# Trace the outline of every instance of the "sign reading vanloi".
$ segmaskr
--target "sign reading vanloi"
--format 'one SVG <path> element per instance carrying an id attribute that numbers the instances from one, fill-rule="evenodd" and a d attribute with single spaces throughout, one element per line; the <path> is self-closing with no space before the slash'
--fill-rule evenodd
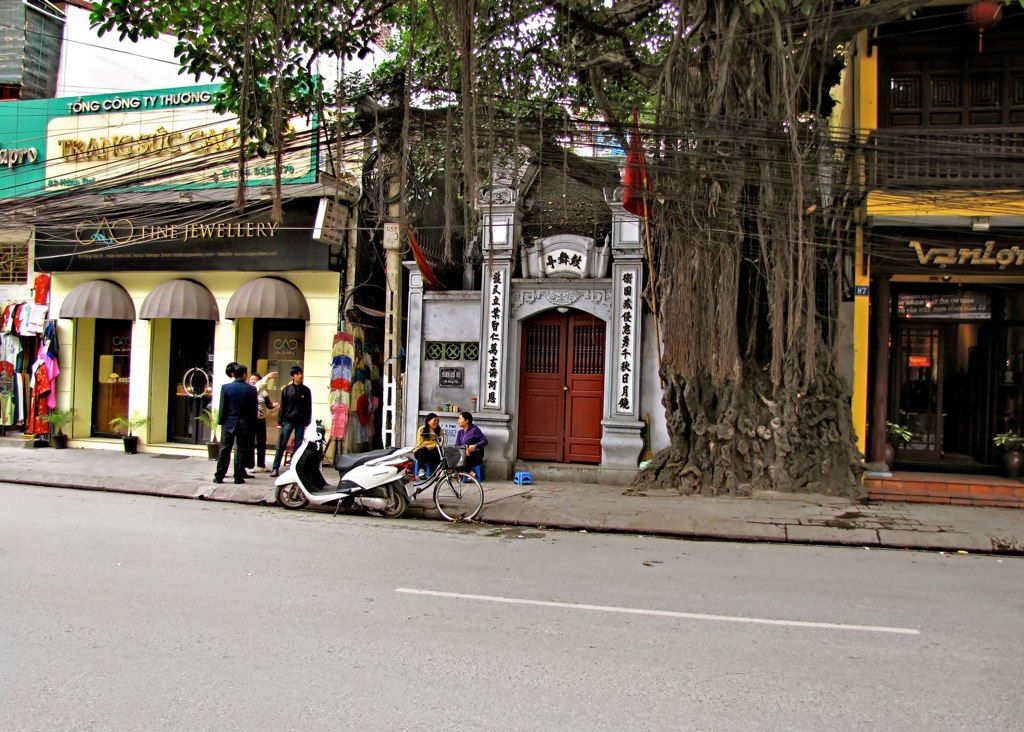
<path id="1" fill-rule="evenodd" d="M 218 84 L 195 87 L 6 103 L 0 106 L 0 147 L 17 153 L 13 165 L 0 166 L 0 199 L 30 196 L 104 184 L 104 192 L 151 190 L 188 190 L 237 186 L 239 137 L 237 117 L 213 110 Z M 315 182 L 316 170 L 315 122 L 295 118 L 290 122 L 287 134 L 288 149 L 282 162 L 282 180 L 287 184 Z M 273 185 L 274 161 L 256 157 L 247 161 L 246 175 L 249 186 Z"/>

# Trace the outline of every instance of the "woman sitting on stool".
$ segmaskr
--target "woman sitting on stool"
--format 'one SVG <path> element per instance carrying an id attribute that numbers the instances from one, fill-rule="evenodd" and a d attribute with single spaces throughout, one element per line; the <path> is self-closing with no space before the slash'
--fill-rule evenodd
<path id="1" fill-rule="evenodd" d="M 466 456 L 463 465 L 463 472 L 472 472 L 475 467 L 482 464 L 484 457 L 484 449 L 488 441 L 479 427 L 474 425 L 472 414 L 468 412 L 461 412 L 458 421 L 459 430 L 456 442 L 457 447 L 465 447 Z"/>
<path id="2" fill-rule="evenodd" d="M 435 413 L 431 413 L 426 416 L 423 426 L 417 432 L 417 441 L 415 446 L 414 455 L 419 467 L 418 478 L 422 480 L 426 477 L 428 472 L 432 473 L 440 465 L 440 456 L 437 448 L 438 444 L 438 439 L 441 435 L 439 418 Z"/>

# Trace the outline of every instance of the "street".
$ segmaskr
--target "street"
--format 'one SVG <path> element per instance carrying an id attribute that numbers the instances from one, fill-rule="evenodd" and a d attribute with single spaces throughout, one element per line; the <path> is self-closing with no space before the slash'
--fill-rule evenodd
<path id="1" fill-rule="evenodd" d="M 220 503 L 0 484 L 0 726 L 4 729 L 609 729 L 798 729 L 871 727 L 893 729 L 1023 729 L 1024 559 L 830 547 L 692 541 L 331 515 Z"/>

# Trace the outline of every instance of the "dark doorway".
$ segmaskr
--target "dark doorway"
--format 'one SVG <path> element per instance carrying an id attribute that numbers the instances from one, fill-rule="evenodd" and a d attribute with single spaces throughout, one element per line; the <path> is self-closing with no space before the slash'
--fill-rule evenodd
<path id="1" fill-rule="evenodd" d="M 991 433 L 992 354 L 993 326 L 988 323 L 960 323 L 913 324 L 900 323 L 895 331 L 894 388 L 895 419 L 912 432 L 911 442 L 897 450 L 897 459 L 904 463 L 929 463 L 965 467 L 985 465 L 989 462 Z"/>
<path id="2" fill-rule="evenodd" d="M 602 420 L 604 409 L 605 323 L 596 317 L 573 311 L 565 313 L 549 311 L 524 322 L 520 356 L 521 365 L 518 437 L 518 455 L 521 459 L 599 464 L 601 460 Z"/>
<path id="3" fill-rule="evenodd" d="M 199 415 L 211 405 L 212 397 L 214 330 L 214 322 L 176 319 L 171 321 L 168 416 L 167 438 L 169 442 L 189 444 L 201 444 L 209 438 L 208 430 L 198 422 Z"/>

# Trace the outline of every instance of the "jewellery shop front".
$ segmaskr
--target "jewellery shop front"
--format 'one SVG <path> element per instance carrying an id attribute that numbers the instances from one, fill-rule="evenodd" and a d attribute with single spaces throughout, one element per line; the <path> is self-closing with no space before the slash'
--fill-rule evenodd
<path id="1" fill-rule="evenodd" d="M 870 427 L 873 445 L 881 444 L 887 421 L 909 429 L 911 438 L 895 448 L 896 469 L 963 472 L 994 472 L 1001 456 L 992 439 L 1001 432 L 1024 433 L 1024 238 L 1019 230 L 984 232 L 875 229 L 872 245 L 872 382 L 870 386 Z"/>
<path id="2" fill-rule="evenodd" d="M 218 216 L 200 208 L 180 212 L 180 222 L 152 225 L 126 217 L 109 216 L 84 219 L 73 229 L 37 238 L 35 269 L 52 273 L 52 308 L 57 317 L 63 372 L 70 375 L 58 383 L 58 407 L 75 407 L 71 443 L 98 447 L 120 445 L 110 420 L 138 415 L 149 419 L 137 432 L 146 450 L 172 453 L 204 444 L 211 435 L 197 418 L 215 402 L 229 361 L 245 362 L 251 372 L 280 374 L 268 387 L 275 403 L 293 365 L 301 365 L 314 397 L 314 411 L 326 412 L 332 343 L 337 324 L 340 275 L 330 267 L 329 245 L 312 237 L 317 202 L 302 199 L 286 204 L 282 224 L 270 223 L 269 212 L 239 217 Z M 268 413 L 268 433 L 273 440 L 276 416 Z"/>

